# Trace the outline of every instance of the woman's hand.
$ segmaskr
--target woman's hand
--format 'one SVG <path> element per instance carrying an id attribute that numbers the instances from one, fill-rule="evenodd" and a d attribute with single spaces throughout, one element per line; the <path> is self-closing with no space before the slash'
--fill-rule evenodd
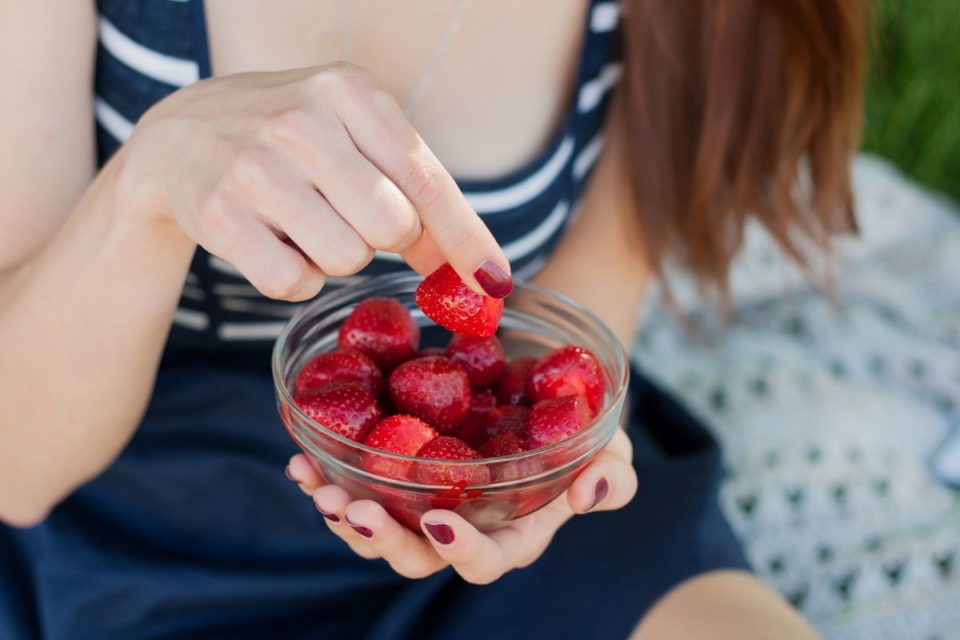
<path id="1" fill-rule="evenodd" d="M 403 111 L 368 72 L 350 64 L 336 63 L 319 67 L 280 72 L 250 73 L 204 81 L 172 95 L 147 112 L 125 146 L 124 165 L 117 182 L 125 201 L 154 219 L 176 221 L 183 232 L 210 252 L 233 264 L 264 296 L 291 301 L 309 299 L 319 292 L 327 276 L 345 276 L 358 272 L 370 262 L 376 250 L 401 254 L 412 267 L 425 274 L 448 260 L 472 289 L 483 292 L 474 274 L 486 280 L 508 280 L 509 264 L 495 240 L 464 198 L 455 183 L 404 116 Z"/>
<path id="2" fill-rule="evenodd" d="M 397 523 L 378 503 L 368 500 L 353 501 L 343 489 L 334 485 L 322 485 L 320 478 L 302 453 L 291 458 L 287 474 L 306 494 L 312 496 L 318 510 L 324 515 L 328 527 L 362 557 L 367 559 L 384 558 L 397 573 L 409 578 L 426 577 L 450 565 L 468 582 L 481 585 L 493 582 L 512 569 L 528 566 L 542 554 L 558 529 L 572 516 L 593 511 L 614 510 L 624 506 L 636 494 L 637 478 L 631 463 L 631 445 L 626 433 L 619 429 L 608 446 L 577 477 L 566 492 L 542 509 L 492 533 L 483 534 L 454 512 L 445 510 L 433 510 L 423 514 L 420 525 L 426 536 L 419 536 Z"/>

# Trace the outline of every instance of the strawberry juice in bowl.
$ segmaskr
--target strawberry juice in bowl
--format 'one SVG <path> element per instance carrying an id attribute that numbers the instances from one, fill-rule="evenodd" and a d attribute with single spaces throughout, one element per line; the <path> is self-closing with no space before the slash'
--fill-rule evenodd
<path id="1" fill-rule="evenodd" d="M 325 295 L 302 308 L 286 325 L 273 350 L 272 365 L 280 415 L 285 427 L 326 482 L 342 487 L 355 499 L 371 499 L 382 505 L 399 522 L 419 533 L 419 516 L 434 508 L 454 510 L 482 531 L 492 531 L 548 504 L 569 486 L 579 471 L 607 444 L 620 425 L 629 376 L 628 360 L 616 338 L 597 317 L 564 296 L 534 285 L 518 284 L 506 302 L 497 334 L 505 359 L 516 364 L 491 376 L 475 367 L 464 347 L 482 341 L 454 337 L 454 343 L 474 343 L 447 347 L 452 335 L 425 315 L 417 305 L 416 292 L 423 278 L 413 272 L 373 277 Z M 387 359 L 370 354 L 381 370 L 371 384 L 364 384 L 366 368 L 374 369 L 370 359 L 354 354 L 353 345 L 344 344 L 343 324 L 357 320 L 355 310 L 374 299 L 409 314 L 416 351 Z M 438 375 L 441 383 L 465 384 L 461 364 L 469 371 L 469 379 L 484 386 L 468 388 L 470 410 L 467 416 L 423 412 L 403 394 L 418 375 Z M 572 358 L 587 359 L 601 385 L 586 396 L 576 395 L 580 379 L 542 380 Z M 322 389 L 304 389 L 304 378 L 320 360 L 338 360 L 339 376 L 355 380 L 326 382 Z M 360 421 L 345 429 L 338 413 L 323 412 L 321 402 L 334 402 L 338 411 L 348 404 Z M 579 421 L 573 429 L 556 432 L 549 420 L 569 420 L 576 413 Z M 392 426 L 401 429 L 401 447 L 390 450 Z M 534 403 L 523 390 L 559 396 Z M 475 433 L 486 428 L 488 437 L 499 429 L 511 430 L 480 442 Z M 535 361 L 542 375 L 533 384 L 529 376 Z M 515 380 L 503 380 L 512 371 Z M 318 357 L 335 351 L 341 355 Z"/>

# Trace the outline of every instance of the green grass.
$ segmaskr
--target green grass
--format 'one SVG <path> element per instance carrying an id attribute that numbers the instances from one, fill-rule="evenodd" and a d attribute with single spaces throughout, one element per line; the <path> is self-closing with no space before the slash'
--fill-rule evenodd
<path id="1" fill-rule="evenodd" d="M 874 21 L 866 102 L 866 125 L 863 144 L 864 150 L 879 154 L 891 160 L 909 176 L 960 201 L 960 0 L 875 0 Z"/>

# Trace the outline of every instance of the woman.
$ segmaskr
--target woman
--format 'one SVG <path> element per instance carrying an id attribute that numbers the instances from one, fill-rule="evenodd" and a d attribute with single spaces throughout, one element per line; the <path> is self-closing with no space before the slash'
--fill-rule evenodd
<path id="1" fill-rule="evenodd" d="M 630 424 L 552 505 L 492 535 L 482 535 L 450 511 L 426 513 L 423 538 L 404 530 L 377 505 L 321 484 L 300 455 L 286 469 L 325 517 L 280 476 L 295 449 L 276 420 L 266 354 L 291 305 L 362 275 L 410 267 L 425 273 L 448 260 L 472 288 L 502 298 L 519 275 L 566 293 L 595 311 L 630 348 L 635 309 L 651 276 L 673 257 L 720 291 L 747 216 L 755 216 L 792 252 L 850 225 L 847 163 L 855 145 L 863 16 L 860 3 L 631 0 L 620 9 L 612 1 L 548 0 L 427 3 L 187 0 L 14 1 L 0 11 L 3 91 L 0 134 L 9 151 L 0 164 L 0 374 L 0 518 L 10 526 L 0 529 L 0 636 L 65 638 L 248 637 L 472 637 L 497 633 L 520 637 L 809 637 L 810 629 L 779 598 L 751 577 L 715 502 L 719 454 L 702 425 L 637 375 Z M 808 188 L 793 189 L 802 164 Z"/>

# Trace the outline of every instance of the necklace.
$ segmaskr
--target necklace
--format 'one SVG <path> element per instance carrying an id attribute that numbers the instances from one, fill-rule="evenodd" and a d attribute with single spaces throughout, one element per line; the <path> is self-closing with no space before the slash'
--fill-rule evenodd
<path id="1" fill-rule="evenodd" d="M 473 0 L 457 0 L 457 4 L 451 17 L 434 50 L 428 60 L 423 70 L 408 92 L 402 106 L 405 113 L 409 116 L 416 108 L 438 72 L 450 49 L 454 43 L 465 21 Z M 348 8 L 348 0 L 339 0 L 339 17 L 340 55 L 341 59 L 349 61 L 353 58 L 352 29 Z"/>

